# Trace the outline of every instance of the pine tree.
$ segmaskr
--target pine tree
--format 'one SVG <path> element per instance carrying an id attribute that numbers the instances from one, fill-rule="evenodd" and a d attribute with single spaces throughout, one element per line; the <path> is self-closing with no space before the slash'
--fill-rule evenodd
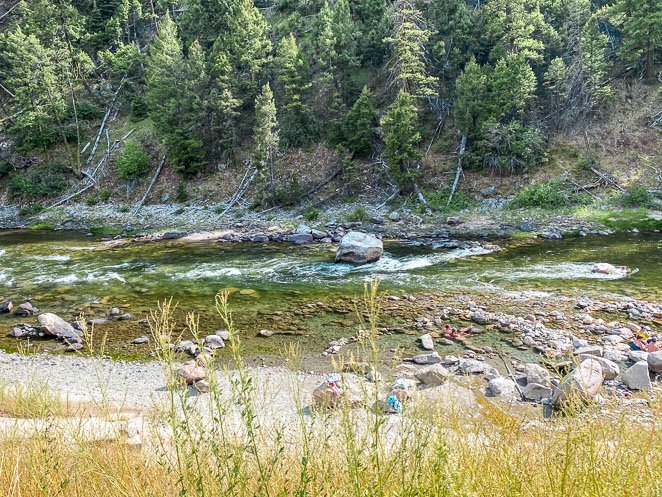
<path id="1" fill-rule="evenodd" d="M 305 96 L 311 87 L 306 63 L 299 49 L 296 39 L 292 33 L 280 42 L 276 61 L 279 84 L 282 88 L 283 100 L 281 121 L 283 141 L 288 146 L 298 146 L 317 136 L 317 129 L 311 111 L 305 103 Z"/>
<path id="2" fill-rule="evenodd" d="M 360 34 L 357 41 L 357 53 L 364 63 L 368 63 L 374 67 L 380 67 L 387 52 L 387 47 L 383 40 L 388 37 L 392 27 L 392 23 L 391 16 L 387 15 L 388 9 L 388 5 L 387 0 L 363 0 L 362 2 L 353 2 L 357 23 L 357 30 Z"/>
<path id="3" fill-rule="evenodd" d="M 176 25 L 167 13 L 159 27 L 158 35 L 150 47 L 150 52 L 146 62 L 146 96 L 150 115 L 159 134 L 163 137 L 168 149 L 168 155 L 175 169 L 186 175 L 192 174 L 204 166 L 204 145 L 196 125 L 199 121 L 201 104 L 200 100 L 201 96 L 196 93 L 197 81 L 193 78 L 199 69 L 201 48 L 193 47 L 191 60 L 185 63 Z"/>
<path id="4" fill-rule="evenodd" d="M 650 78 L 655 76 L 656 57 L 662 49 L 662 0 L 617 0 L 612 8 L 616 23 L 621 25 L 624 37 L 620 49 L 620 53 L 623 58 L 630 61 L 643 61 L 645 77 Z"/>
<path id="5" fill-rule="evenodd" d="M 343 145 L 355 155 L 360 156 L 366 156 L 372 151 L 376 136 L 375 128 L 376 124 L 376 116 L 372 101 L 372 94 L 368 88 L 364 87 L 359 97 L 346 116 L 342 126 L 342 139 Z"/>
<path id="6" fill-rule="evenodd" d="M 263 86 L 262 91 L 256 98 L 255 105 L 255 114 L 256 118 L 253 130 L 254 148 L 254 159 L 263 175 L 266 169 L 269 179 L 269 188 L 273 202 L 275 198 L 274 159 L 279 143 L 279 134 L 276 107 L 272 91 L 268 83 Z"/>
<path id="7" fill-rule="evenodd" d="M 419 130 L 418 113 L 413 96 L 404 90 L 400 90 L 394 102 L 390 105 L 381 121 L 385 146 L 385 156 L 388 162 L 392 175 L 403 188 L 407 188 L 412 177 L 410 170 L 411 163 L 423 157 L 417 148 L 421 139 Z"/>
<path id="8" fill-rule="evenodd" d="M 526 59 L 540 60 L 545 46 L 544 39 L 557 37 L 554 29 L 547 23 L 540 9 L 540 0 L 489 0 L 482 10 L 481 16 L 484 20 L 484 35 L 487 42 L 491 47 L 490 56 L 491 60 L 497 60 L 509 55 L 523 55 Z"/>
<path id="9" fill-rule="evenodd" d="M 395 12 L 395 28 L 391 37 L 384 40 L 392 44 L 393 54 L 392 67 L 393 77 L 400 88 L 418 98 L 437 94 L 435 87 L 436 79 L 426 74 L 426 64 L 424 54 L 424 46 L 430 36 L 430 32 L 426 27 L 420 11 L 414 8 L 408 0 L 399 0 Z"/>
<path id="10" fill-rule="evenodd" d="M 474 58 L 472 58 L 456 81 L 456 92 L 457 98 L 455 108 L 455 117 L 457 125 L 461 133 L 471 139 L 476 138 L 480 133 L 482 126 L 482 122 L 488 117 L 487 112 L 486 100 L 488 96 L 488 78 Z"/>
<path id="11" fill-rule="evenodd" d="M 489 101 L 492 117 L 498 120 L 509 121 L 514 118 L 521 118 L 525 109 L 531 100 L 535 98 L 535 92 L 537 85 L 537 79 L 529 64 L 521 53 L 521 55 L 511 55 L 498 61 L 490 78 L 490 96 Z"/>

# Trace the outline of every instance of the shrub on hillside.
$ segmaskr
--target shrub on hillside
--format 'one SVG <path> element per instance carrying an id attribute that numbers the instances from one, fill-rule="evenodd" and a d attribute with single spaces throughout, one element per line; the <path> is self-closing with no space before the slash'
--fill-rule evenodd
<path id="1" fill-rule="evenodd" d="M 548 181 L 529 186 L 517 192 L 510 205 L 513 208 L 536 207 L 546 209 L 551 209 L 574 205 L 587 202 L 585 198 L 572 192 L 564 191 L 562 182 L 558 181 Z"/>
<path id="2" fill-rule="evenodd" d="M 653 205 L 654 199 L 652 194 L 645 188 L 641 186 L 631 186 L 617 198 L 618 204 L 623 207 L 636 208 L 640 207 L 647 208 L 651 208 Z"/>
<path id="3" fill-rule="evenodd" d="M 58 195 L 64 191 L 68 184 L 68 179 L 70 172 L 67 166 L 60 162 L 54 162 L 49 164 L 41 166 L 36 166 L 29 169 L 24 173 L 18 173 L 13 175 L 9 184 L 9 193 L 12 198 L 23 198 L 46 197 Z"/>
<path id="4" fill-rule="evenodd" d="M 141 144 L 136 140 L 128 140 L 119 154 L 116 160 L 116 166 L 119 177 L 128 181 L 134 180 L 142 176 L 148 172 L 149 168 L 149 157 L 145 152 Z"/>

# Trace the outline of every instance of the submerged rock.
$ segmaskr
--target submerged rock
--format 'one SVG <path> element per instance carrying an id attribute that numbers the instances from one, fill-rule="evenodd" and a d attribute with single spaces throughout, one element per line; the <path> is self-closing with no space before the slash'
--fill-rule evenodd
<path id="1" fill-rule="evenodd" d="M 80 334 L 74 329 L 72 325 L 53 313 L 45 313 L 38 316 L 38 320 L 41 330 L 44 334 L 67 340 L 80 341 Z"/>
<path id="2" fill-rule="evenodd" d="M 336 262 L 348 263 L 355 265 L 362 265 L 374 262 L 380 259 L 383 254 L 383 242 L 373 235 L 355 231 L 349 233 L 342 238 L 336 254 Z"/>
<path id="3" fill-rule="evenodd" d="M 29 302 L 26 302 L 21 304 L 14 310 L 13 314 L 17 316 L 27 317 L 32 316 L 38 313 L 39 309 L 35 307 Z"/>

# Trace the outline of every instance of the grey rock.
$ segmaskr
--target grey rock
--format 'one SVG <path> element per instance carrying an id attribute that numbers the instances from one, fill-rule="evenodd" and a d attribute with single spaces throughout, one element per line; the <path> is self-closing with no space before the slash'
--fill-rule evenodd
<path id="1" fill-rule="evenodd" d="M 273 330 L 263 329 L 261 330 L 259 330 L 257 334 L 261 337 L 266 338 L 270 337 L 274 335 L 274 331 Z"/>
<path id="2" fill-rule="evenodd" d="M 83 348 L 83 344 L 78 342 L 68 344 L 65 348 L 65 352 L 74 352 L 82 349 Z"/>
<path id="3" fill-rule="evenodd" d="M 29 317 L 34 315 L 38 313 L 39 309 L 35 307 L 29 302 L 26 302 L 21 304 L 14 310 L 13 314 L 17 316 L 25 317 Z"/>
<path id="4" fill-rule="evenodd" d="M 6 313 L 10 313 L 13 309 L 13 304 L 11 301 L 7 301 L 0 304 L 0 314 Z"/>
<path id="5" fill-rule="evenodd" d="M 603 356 L 604 352 L 603 347 L 599 346 L 584 346 L 586 347 L 581 347 L 575 350 L 574 354 L 579 356 L 584 355 L 599 356 L 599 357 Z"/>
<path id="6" fill-rule="evenodd" d="M 133 319 L 133 315 L 129 313 L 127 313 L 117 316 L 117 319 L 120 321 L 124 321 Z"/>
<path id="7" fill-rule="evenodd" d="M 555 387 L 552 396 L 552 404 L 559 406 L 573 400 L 588 402 L 594 399 L 598 392 L 603 382 L 603 374 L 601 365 L 597 360 L 590 358 L 581 362 L 579 366 L 570 373 L 564 377 L 560 384 Z"/>
<path id="8" fill-rule="evenodd" d="M 591 270 L 593 273 L 613 276 L 624 277 L 632 272 L 626 267 L 622 266 L 615 266 L 611 264 L 607 263 L 595 263 Z"/>
<path id="9" fill-rule="evenodd" d="M 206 337 L 204 341 L 207 346 L 212 350 L 217 349 L 224 348 L 225 346 L 224 340 L 219 336 L 214 334 L 215 335 L 210 335 Z"/>
<path id="10" fill-rule="evenodd" d="M 620 373 L 620 369 L 618 365 L 614 362 L 608 359 L 601 357 L 595 357 L 587 355 L 580 355 L 580 359 L 583 360 L 590 358 L 594 359 L 600 363 L 602 367 L 603 375 L 604 379 L 607 380 L 615 379 Z"/>
<path id="11" fill-rule="evenodd" d="M 191 361 L 181 365 L 177 371 L 178 377 L 186 383 L 190 385 L 195 383 L 206 378 L 206 372 L 203 367 L 198 365 L 195 361 Z"/>
<path id="12" fill-rule="evenodd" d="M 390 221 L 396 222 L 400 221 L 401 217 L 399 212 L 398 211 L 394 211 L 390 213 L 388 217 Z"/>
<path id="13" fill-rule="evenodd" d="M 383 254 L 383 242 L 373 235 L 355 231 L 347 234 L 343 237 L 336 253 L 336 262 L 348 263 L 355 265 L 362 265 L 374 262 L 380 259 Z"/>
<path id="14" fill-rule="evenodd" d="M 149 342 L 149 338 L 147 336 L 143 336 L 137 338 L 132 341 L 132 344 L 137 344 L 135 345 L 144 344 L 148 342 Z"/>
<path id="15" fill-rule="evenodd" d="M 215 335 L 219 336 L 223 341 L 228 341 L 230 338 L 230 334 L 228 330 L 217 330 L 215 333 Z"/>
<path id="16" fill-rule="evenodd" d="M 196 392 L 201 393 L 207 393 L 210 391 L 210 387 L 209 383 L 205 380 L 203 379 L 195 382 L 192 385 L 192 386 Z"/>
<path id="17" fill-rule="evenodd" d="M 649 353 L 645 351 L 639 350 L 632 350 L 628 351 L 628 357 L 631 361 L 636 362 L 643 361 L 647 361 Z"/>
<path id="18" fill-rule="evenodd" d="M 649 354 L 647 358 L 648 367 L 652 373 L 662 373 L 662 351 L 656 351 Z"/>
<path id="19" fill-rule="evenodd" d="M 540 401 L 544 399 L 552 397 L 553 390 L 550 386 L 537 383 L 529 383 L 524 387 L 522 389 L 522 393 L 525 398 L 529 400 L 536 401 Z"/>
<path id="20" fill-rule="evenodd" d="M 546 386 L 550 386 L 551 376 L 549 372 L 543 367 L 537 364 L 531 363 L 527 363 L 524 367 L 524 373 L 526 377 L 527 384 L 536 384 Z"/>
<path id="21" fill-rule="evenodd" d="M 416 375 L 416 379 L 425 385 L 439 385 L 445 382 L 452 374 L 441 364 L 434 364 L 421 369 Z"/>
<path id="22" fill-rule="evenodd" d="M 253 236 L 251 240 L 254 243 L 267 243 L 269 240 L 269 236 L 267 235 L 260 234 Z"/>
<path id="23" fill-rule="evenodd" d="M 646 361 L 642 360 L 637 362 L 622 374 L 621 379 L 626 386 L 633 390 L 643 390 L 647 391 L 651 389 L 652 385 L 649 373 L 648 362 Z"/>
<path id="24" fill-rule="evenodd" d="M 296 245 L 302 245 L 310 243 L 313 241 L 313 237 L 311 233 L 305 234 L 296 234 L 286 235 L 285 240 L 293 243 Z"/>
<path id="25" fill-rule="evenodd" d="M 434 348 L 434 342 L 432 336 L 429 334 L 423 334 L 419 339 L 423 348 L 427 350 L 433 350 Z"/>
<path id="26" fill-rule="evenodd" d="M 294 231 L 294 234 L 300 234 L 298 235 L 307 234 L 312 234 L 312 229 L 308 226 L 304 224 L 300 224 Z"/>
<path id="27" fill-rule="evenodd" d="M 38 320 L 41 330 L 44 334 L 62 339 L 73 339 L 71 338 L 80 339 L 80 333 L 74 329 L 72 325 L 53 313 L 44 313 L 38 316 Z"/>
<path id="28" fill-rule="evenodd" d="M 503 377 L 497 377 L 490 380 L 488 384 L 488 394 L 494 396 L 498 396 L 508 398 L 513 398 L 517 396 L 517 389 L 516 385 L 514 381 Z"/>
<path id="29" fill-rule="evenodd" d="M 540 236 L 545 239 L 552 240 L 559 240 L 563 238 L 563 236 L 561 232 L 554 230 L 548 230 L 543 232 Z"/>
<path id="30" fill-rule="evenodd" d="M 429 354 L 421 354 L 417 355 L 412 358 L 413 362 L 417 364 L 434 364 L 441 363 L 442 359 L 437 352 L 433 352 Z"/>
<path id="31" fill-rule="evenodd" d="M 119 308 L 115 307 L 111 308 L 109 313 L 111 317 L 112 316 L 117 316 L 121 315 L 121 311 Z"/>
<path id="32" fill-rule="evenodd" d="M 486 368 L 485 362 L 474 359 L 463 359 L 460 364 L 460 370 L 465 374 L 475 374 L 484 373 Z"/>

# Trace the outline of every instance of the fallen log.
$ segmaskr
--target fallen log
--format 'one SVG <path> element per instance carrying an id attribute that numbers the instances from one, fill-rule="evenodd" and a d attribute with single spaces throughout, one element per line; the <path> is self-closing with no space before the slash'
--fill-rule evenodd
<path id="1" fill-rule="evenodd" d="M 156 172 L 149 185 L 145 193 L 140 201 L 136 207 L 133 213 L 134 216 L 139 212 L 155 183 L 160 174 L 163 167 L 166 159 L 166 155 L 164 155 L 158 167 Z"/>

